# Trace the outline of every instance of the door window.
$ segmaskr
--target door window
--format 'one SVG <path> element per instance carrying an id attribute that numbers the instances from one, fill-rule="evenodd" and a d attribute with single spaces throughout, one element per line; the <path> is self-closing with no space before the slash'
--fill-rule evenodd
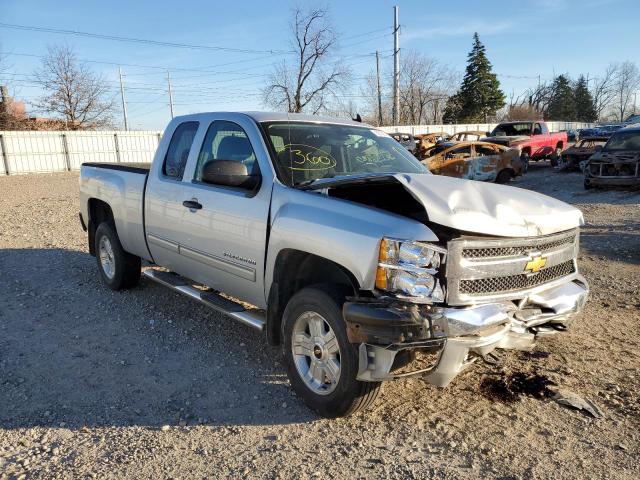
<path id="1" fill-rule="evenodd" d="M 173 134 L 164 160 L 162 172 L 165 176 L 176 179 L 182 178 L 193 140 L 197 131 L 199 124 L 198 122 L 184 122 L 177 127 Z"/>
<path id="2" fill-rule="evenodd" d="M 256 159 L 254 151 L 245 131 L 238 125 L 232 122 L 226 121 L 216 121 L 211 124 L 208 130 L 202 147 L 199 155 L 195 173 L 194 180 L 199 182 L 202 181 L 202 173 L 204 165 L 209 161 L 214 160 L 227 160 L 239 162 L 246 166 L 248 174 L 255 175 L 259 173 L 259 168 Z"/>

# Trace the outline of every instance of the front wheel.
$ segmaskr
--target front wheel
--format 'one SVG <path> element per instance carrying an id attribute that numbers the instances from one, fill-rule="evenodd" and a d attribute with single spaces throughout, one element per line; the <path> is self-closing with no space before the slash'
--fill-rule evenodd
<path id="1" fill-rule="evenodd" d="M 358 370 L 358 351 L 356 346 L 348 341 L 342 314 L 343 295 L 332 292 L 329 287 L 310 287 L 301 290 L 292 297 L 285 308 L 282 327 L 283 341 L 283 354 L 287 368 L 288 377 L 293 388 L 306 404 L 321 415 L 330 418 L 350 415 L 373 404 L 378 395 L 380 388 L 380 382 L 362 382 L 356 379 Z"/>
<path id="2" fill-rule="evenodd" d="M 500 184 L 504 184 L 508 183 L 511 179 L 512 178 L 512 174 L 509 170 L 505 169 L 499 172 L 496 178 L 495 182 Z"/>

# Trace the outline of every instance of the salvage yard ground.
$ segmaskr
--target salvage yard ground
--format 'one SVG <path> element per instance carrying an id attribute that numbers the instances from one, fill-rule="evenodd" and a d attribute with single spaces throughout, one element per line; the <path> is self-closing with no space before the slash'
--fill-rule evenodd
<path id="1" fill-rule="evenodd" d="M 546 164 L 532 164 L 529 174 L 511 185 L 537 190 L 579 206 L 587 217 L 581 240 L 580 267 L 592 286 L 589 304 L 570 332 L 543 340 L 532 353 L 502 353 L 499 366 L 475 365 L 443 391 L 417 380 L 386 384 L 376 409 L 347 419 L 322 420 L 305 408 L 289 389 L 277 350 L 267 346 L 261 335 L 146 280 L 130 292 L 114 293 L 102 286 L 77 218 L 78 174 L 74 173 L 0 177 L 0 478 L 160 478 L 246 477 L 253 478 L 523 478 L 640 478 L 640 377 L 640 193 L 583 190 L 581 174 L 557 174 Z M 605 415 L 599 418 L 561 406 L 550 398 L 549 381 L 592 401 Z M 525 377 L 525 388 L 512 380 Z"/>

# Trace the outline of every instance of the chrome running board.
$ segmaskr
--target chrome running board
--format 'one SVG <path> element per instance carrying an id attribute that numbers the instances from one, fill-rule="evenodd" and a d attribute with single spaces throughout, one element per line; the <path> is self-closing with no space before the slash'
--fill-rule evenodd
<path id="1" fill-rule="evenodd" d="M 179 275 L 172 272 L 162 271 L 152 269 L 148 269 L 143 272 L 144 276 L 172 290 L 187 296 L 214 310 L 260 331 L 262 331 L 265 325 L 265 315 L 263 311 L 256 309 L 247 309 L 242 305 L 211 291 L 204 291 L 194 287 L 189 280 Z"/>

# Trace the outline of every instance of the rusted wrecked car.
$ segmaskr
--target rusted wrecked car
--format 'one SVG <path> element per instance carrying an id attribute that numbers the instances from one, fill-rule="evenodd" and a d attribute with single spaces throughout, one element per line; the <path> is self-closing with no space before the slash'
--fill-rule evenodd
<path id="1" fill-rule="evenodd" d="M 447 142 L 440 143 L 432 150 L 433 154 L 422 161 L 429 169 L 434 174 L 498 183 L 507 183 L 510 179 L 523 174 L 523 164 L 518 150 L 491 143 L 477 141 L 469 142 Z"/>
<path id="2" fill-rule="evenodd" d="M 581 163 L 589 159 L 597 150 L 602 148 L 606 143 L 608 139 L 607 137 L 598 136 L 596 137 L 588 137 L 580 140 L 574 145 L 562 152 L 559 164 L 559 169 L 567 171 L 579 169 Z"/>
<path id="3" fill-rule="evenodd" d="M 441 131 L 442 132 L 435 132 L 424 134 L 415 135 L 416 141 L 416 150 L 415 155 L 418 159 L 422 160 L 430 155 L 430 151 L 435 147 L 438 142 L 444 141 L 449 138 L 449 134 L 445 132 Z"/>
<path id="4" fill-rule="evenodd" d="M 448 140 L 457 142 L 464 141 L 479 141 L 486 136 L 486 132 L 469 130 L 471 131 L 466 131 L 458 132 L 452 135 Z"/>
<path id="5" fill-rule="evenodd" d="M 413 135 L 409 133 L 404 133 L 397 132 L 395 133 L 389 134 L 399 143 L 411 153 L 414 154 L 416 153 L 417 141 Z"/>
<path id="6" fill-rule="evenodd" d="M 614 133 L 603 147 L 597 150 L 587 161 L 584 168 L 585 176 L 584 185 L 585 189 L 608 186 L 619 186 L 640 187 L 640 127 L 636 126 L 622 129 Z"/>

